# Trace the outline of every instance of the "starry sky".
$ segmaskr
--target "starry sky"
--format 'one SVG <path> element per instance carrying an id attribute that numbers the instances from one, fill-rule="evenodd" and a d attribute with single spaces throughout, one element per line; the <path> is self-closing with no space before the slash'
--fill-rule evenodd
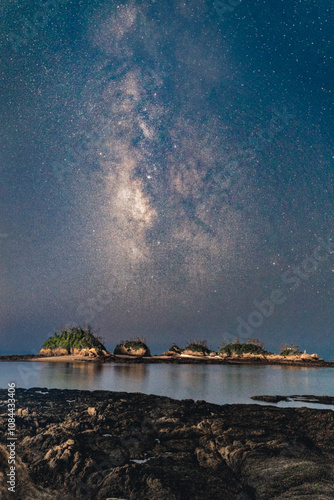
<path id="1" fill-rule="evenodd" d="M 193 338 L 207 339 L 210 348 L 217 349 L 222 340 L 260 338 L 268 350 L 278 352 L 282 343 L 294 343 L 327 359 L 334 359 L 333 279 L 334 275 L 333 176 L 334 158 L 333 121 L 333 32 L 334 8 L 332 0 L 277 1 L 173 0 L 130 1 L 76 0 L 2 0 L 0 8 L 0 110 L 1 114 L 0 157 L 1 180 L 0 217 L 0 354 L 38 352 L 44 340 L 60 327 L 89 323 L 104 337 L 107 348 L 113 349 L 119 340 L 144 335 L 153 353 L 163 352 L 174 342 L 182 346 Z"/>

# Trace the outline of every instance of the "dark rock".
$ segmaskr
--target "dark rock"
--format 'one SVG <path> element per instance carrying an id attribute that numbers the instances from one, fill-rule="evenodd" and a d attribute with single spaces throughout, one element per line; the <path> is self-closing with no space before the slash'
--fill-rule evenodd
<path id="1" fill-rule="evenodd" d="M 33 389 L 16 389 L 17 408 L 23 410 L 16 416 L 17 442 L 17 484 L 15 499 L 90 500 L 122 499 L 131 500 L 211 500 L 278 500 L 314 498 L 325 499 L 334 497 L 334 415 L 332 411 L 303 408 L 281 408 L 257 405 L 217 405 L 191 400 L 178 401 L 167 398 L 150 395 L 94 391 Z M 7 391 L 0 390 L 1 445 L 0 454 L 1 498 L 10 499 L 4 476 L 8 468 L 6 442 Z"/>
<path id="2" fill-rule="evenodd" d="M 295 395 L 290 396 L 254 396 L 250 398 L 254 400 L 266 402 L 271 403 L 277 403 L 282 401 L 287 402 L 291 402 L 295 401 L 300 402 L 304 402 L 318 404 L 330 405 L 334 405 L 334 397 L 324 396 L 317 396 L 305 395 L 301 396 Z"/>
<path id="3" fill-rule="evenodd" d="M 144 356 L 147 357 L 151 356 L 150 350 L 147 345 L 143 342 L 141 341 L 134 340 L 132 341 L 126 341 L 123 343 L 117 345 L 114 350 L 114 354 L 117 355 L 124 355 L 142 357 Z"/>
<path id="4" fill-rule="evenodd" d="M 285 396 L 254 396 L 249 399 L 270 403 L 277 403 L 282 401 L 287 402 L 289 401 L 289 397 Z"/>
<path id="5" fill-rule="evenodd" d="M 179 356 L 181 353 L 182 351 L 174 342 L 171 347 L 167 351 L 162 354 L 162 356 Z"/>

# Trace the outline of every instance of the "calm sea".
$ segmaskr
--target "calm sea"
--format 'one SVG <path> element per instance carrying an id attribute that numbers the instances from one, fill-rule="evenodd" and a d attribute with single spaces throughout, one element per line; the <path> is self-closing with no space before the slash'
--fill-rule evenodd
<path id="1" fill-rule="evenodd" d="M 334 368 L 307 368 L 234 365 L 229 366 L 205 365 L 106 364 L 100 365 L 94 363 L 28 362 L 0 362 L 0 388 L 7 388 L 9 382 L 15 382 L 18 387 L 29 388 L 33 387 L 66 389 L 107 390 L 125 392 L 138 392 L 166 396 L 177 399 L 203 400 L 218 404 L 245 403 L 256 403 L 249 398 L 256 395 L 319 395 L 334 396 Z M 293 406 L 308 406 L 314 408 L 334 409 L 333 406 L 292 402 L 294 403 L 278 403 L 280 407 Z"/>

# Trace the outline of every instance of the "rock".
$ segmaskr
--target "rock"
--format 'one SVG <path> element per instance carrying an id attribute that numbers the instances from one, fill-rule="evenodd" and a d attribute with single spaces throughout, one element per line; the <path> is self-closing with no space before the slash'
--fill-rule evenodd
<path id="1" fill-rule="evenodd" d="M 285 396 L 268 396 L 262 395 L 264 396 L 254 396 L 250 398 L 257 401 L 261 401 L 271 403 L 277 403 L 282 401 L 287 402 L 289 401 L 289 398 Z"/>
<path id="2" fill-rule="evenodd" d="M 206 354 L 204 351 L 197 351 L 190 349 L 184 349 L 182 353 L 182 354 L 187 355 L 202 357 L 207 355 Z"/>
<path id="3" fill-rule="evenodd" d="M 125 342 L 117 345 L 114 350 L 114 354 L 117 355 L 125 355 L 141 357 L 146 356 L 148 357 L 151 356 L 150 350 L 145 343 L 144 343 L 140 341 L 127 341 Z"/>
<path id="4" fill-rule="evenodd" d="M 174 343 L 169 349 L 167 352 L 177 354 L 181 354 L 182 350 Z"/>
<path id="5" fill-rule="evenodd" d="M 102 355 L 102 350 L 100 349 L 95 348 L 91 348 L 90 350 L 89 348 L 89 352 L 95 356 L 99 356 Z"/>
<path id="6" fill-rule="evenodd" d="M 50 349 L 41 349 L 39 353 L 40 356 L 52 356 L 52 350 Z"/>
<path id="7" fill-rule="evenodd" d="M 68 355 L 68 351 L 65 349 L 60 348 L 56 348 L 54 349 L 41 349 L 39 355 L 42 356 L 61 356 Z"/>
<path id="8" fill-rule="evenodd" d="M 69 353 L 66 349 L 59 348 L 51 349 L 41 349 L 39 355 L 44 357 L 57 356 L 71 355 L 76 356 L 82 356 L 94 358 L 103 357 L 112 357 L 112 354 L 103 349 L 94 347 L 96 348 L 72 348 Z"/>
<path id="9" fill-rule="evenodd" d="M 85 349 L 75 348 L 71 348 L 70 353 L 72 355 L 82 355 L 82 352 L 87 350 Z"/>
<path id="10" fill-rule="evenodd" d="M 309 354 L 305 353 L 304 353 L 300 355 L 300 358 L 303 360 L 311 360 L 311 361 L 315 359 Z"/>
<path id="11" fill-rule="evenodd" d="M 173 356 L 175 357 L 180 356 L 180 355 L 182 351 L 176 344 L 173 344 L 167 351 L 162 354 L 162 356 Z"/>
<path id="12" fill-rule="evenodd" d="M 318 396 L 304 395 L 298 396 L 294 395 L 288 396 L 266 396 L 263 395 L 259 396 L 254 396 L 250 398 L 254 400 L 272 403 L 277 403 L 282 401 L 287 402 L 291 402 L 295 401 L 300 402 L 304 402 L 317 404 L 330 405 L 334 406 L 334 397 L 328 396 Z"/>
<path id="13" fill-rule="evenodd" d="M 23 408 L 18 408 L 17 412 L 18 416 L 22 416 L 23 417 L 28 415 L 29 413 L 29 412 L 28 408 L 22 409 Z"/>
<path id="14" fill-rule="evenodd" d="M 119 393 L 100 391 L 24 389 L 16 388 L 17 406 L 23 410 L 16 417 L 18 436 L 16 444 L 18 488 L 14 499 L 23 500 L 29 498 L 57 500 L 104 500 L 108 499 L 191 500 L 215 499 L 220 500 L 276 500 L 314 498 L 330 498 L 334 496 L 334 467 L 333 411 L 304 408 L 280 408 L 256 405 L 217 405 L 191 400 L 178 401 L 152 395 Z M 9 500 L 3 474 L 8 468 L 6 447 L 0 445 L 0 497 Z M 0 405 L 4 407 L 8 398 L 7 390 L 0 390 Z M 0 426 L 0 442 L 6 443 L 7 426 Z M 35 412 L 38 417 L 38 427 L 32 417 Z"/>

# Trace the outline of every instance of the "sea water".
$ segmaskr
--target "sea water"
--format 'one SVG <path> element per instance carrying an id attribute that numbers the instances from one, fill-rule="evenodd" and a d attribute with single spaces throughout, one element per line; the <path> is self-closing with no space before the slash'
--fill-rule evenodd
<path id="1" fill-rule="evenodd" d="M 299 395 L 334 396 L 334 368 L 312 368 L 284 366 L 215 365 L 144 364 L 99 364 L 91 362 L 36 362 L 20 361 L 18 362 L 0 362 L 0 388 L 6 389 L 9 382 L 15 382 L 17 387 L 28 388 L 34 387 L 66 389 L 103 390 L 122 392 L 136 392 L 166 396 L 177 399 L 203 400 L 217 404 L 261 404 L 250 399 L 251 396 L 264 395 Z M 292 401 L 294 402 L 281 402 L 276 406 L 287 407 L 296 407 L 307 406 L 313 408 L 321 408 L 334 409 L 333 406 Z"/>

